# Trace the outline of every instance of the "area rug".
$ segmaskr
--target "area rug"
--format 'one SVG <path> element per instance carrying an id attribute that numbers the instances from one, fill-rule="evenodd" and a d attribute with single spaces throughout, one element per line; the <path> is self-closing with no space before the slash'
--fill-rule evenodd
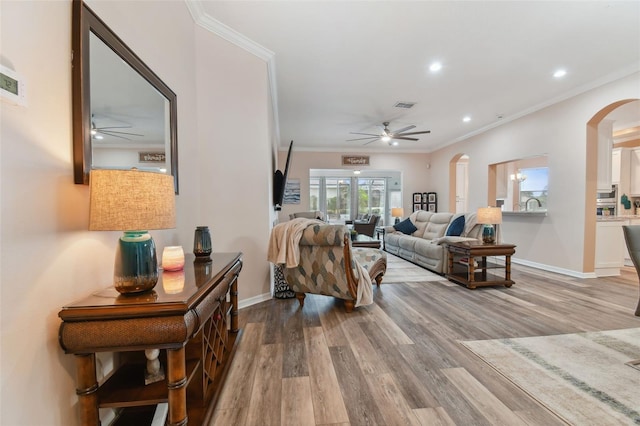
<path id="1" fill-rule="evenodd" d="M 460 342 L 466 347 L 500 373 L 569 424 L 576 425 L 640 425 L 640 371 L 632 366 L 640 357 L 640 328 L 619 330 L 523 338 Z"/>
<path id="2" fill-rule="evenodd" d="M 383 283 L 388 284 L 408 282 L 414 282 L 435 281 L 446 280 L 444 277 L 434 273 L 414 264 L 387 252 L 387 269 L 383 278 Z"/>

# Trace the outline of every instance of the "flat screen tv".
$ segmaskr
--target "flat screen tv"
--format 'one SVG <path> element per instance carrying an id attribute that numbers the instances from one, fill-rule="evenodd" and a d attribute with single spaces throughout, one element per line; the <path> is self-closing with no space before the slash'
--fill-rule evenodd
<path id="1" fill-rule="evenodd" d="M 289 146 L 287 158 L 284 170 L 284 173 L 277 169 L 274 175 L 273 201 L 276 210 L 280 210 L 282 206 L 288 174 L 290 166 L 292 148 L 293 144 L 293 139 Z"/>

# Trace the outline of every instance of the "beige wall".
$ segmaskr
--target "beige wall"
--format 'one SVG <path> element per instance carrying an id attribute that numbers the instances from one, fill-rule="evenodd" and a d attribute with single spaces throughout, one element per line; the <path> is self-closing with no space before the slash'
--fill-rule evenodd
<path id="1" fill-rule="evenodd" d="M 309 210 L 309 169 L 385 170 L 402 172 L 403 189 L 403 208 L 407 217 L 412 210 L 412 192 L 426 192 L 434 190 L 435 184 L 429 177 L 429 155 L 422 153 L 401 154 L 391 153 L 387 154 L 377 153 L 367 154 L 370 158 L 370 165 L 361 167 L 342 166 L 342 155 L 363 155 L 357 152 L 346 153 L 313 152 L 296 150 L 294 140 L 294 148 L 292 152 L 291 167 L 288 178 L 300 180 L 301 194 L 299 205 L 284 205 L 279 214 L 279 221 L 287 221 L 290 213 Z M 280 152 L 278 164 L 281 170 L 286 162 L 287 152 Z"/>
<path id="2" fill-rule="evenodd" d="M 469 210 L 487 205 L 488 164 L 501 162 L 543 154 L 548 154 L 549 173 L 548 216 L 543 218 L 504 216 L 503 221 L 503 235 L 506 241 L 517 244 L 515 260 L 570 274 L 581 275 L 585 271 L 583 267 L 583 248 L 585 244 L 585 192 L 587 176 L 586 165 L 586 124 L 598 111 L 613 102 L 624 99 L 637 98 L 640 94 L 640 73 L 635 74 L 605 85 L 513 121 L 462 142 L 446 147 L 431 154 L 431 176 L 446 176 L 451 158 L 460 153 L 469 154 Z M 446 200 L 449 196 L 449 182 L 445 180 L 434 180 L 437 192 Z"/>
<path id="3" fill-rule="evenodd" d="M 0 425 L 79 425 L 76 406 L 74 358 L 61 350 L 56 336 L 60 322 L 57 314 L 62 306 L 111 283 L 117 232 L 88 232 L 88 186 L 73 184 L 71 128 L 70 1 L 1 1 L 0 20 L 2 64 L 23 75 L 28 84 L 28 107 L 16 107 L 1 102 L 0 157 L 1 238 L 0 243 L 0 378 Z M 89 0 L 90 7 L 177 93 L 180 189 L 177 199 L 177 227 L 173 230 L 151 231 L 159 249 L 166 245 L 180 244 L 191 251 L 195 226 L 210 225 L 215 251 L 245 251 L 245 265 L 240 278 L 240 303 L 260 299 L 269 288 L 266 249 L 272 205 L 269 201 L 272 155 L 269 137 L 266 65 L 243 51 L 195 27 L 184 1 L 126 2 Z M 111 358 L 108 354 L 100 358 L 106 370 Z"/>

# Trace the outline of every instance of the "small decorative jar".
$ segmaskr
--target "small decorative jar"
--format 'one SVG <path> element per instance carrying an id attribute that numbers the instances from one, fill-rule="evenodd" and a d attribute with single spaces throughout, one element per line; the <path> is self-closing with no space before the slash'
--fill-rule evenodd
<path id="1" fill-rule="evenodd" d="M 179 271 L 183 269 L 185 260 L 184 257 L 184 252 L 182 246 L 166 246 L 163 251 L 162 260 L 162 264 L 163 270 L 168 271 Z"/>
<path id="2" fill-rule="evenodd" d="M 193 252 L 196 257 L 209 257 L 212 251 L 212 248 L 210 232 L 208 226 L 198 226 L 195 231 L 194 240 L 194 247 Z"/>

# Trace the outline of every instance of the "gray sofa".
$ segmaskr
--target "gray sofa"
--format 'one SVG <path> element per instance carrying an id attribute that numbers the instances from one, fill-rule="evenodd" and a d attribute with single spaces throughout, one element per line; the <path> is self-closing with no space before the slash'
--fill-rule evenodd
<path id="1" fill-rule="evenodd" d="M 475 213 L 463 213 L 459 214 L 447 213 L 436 213 L 419 210 L 411 214 L 408 219 L 417 229 L 409 235 L 399 231 L 393 226 L 385 226 L 384 243 L 386 251 L 439 274 L 444 274 L 447 268 L 448 256 L 447 243 L 459 241 L 476 240 L 482 241 L 482 225 L 476 224 Z"/>

